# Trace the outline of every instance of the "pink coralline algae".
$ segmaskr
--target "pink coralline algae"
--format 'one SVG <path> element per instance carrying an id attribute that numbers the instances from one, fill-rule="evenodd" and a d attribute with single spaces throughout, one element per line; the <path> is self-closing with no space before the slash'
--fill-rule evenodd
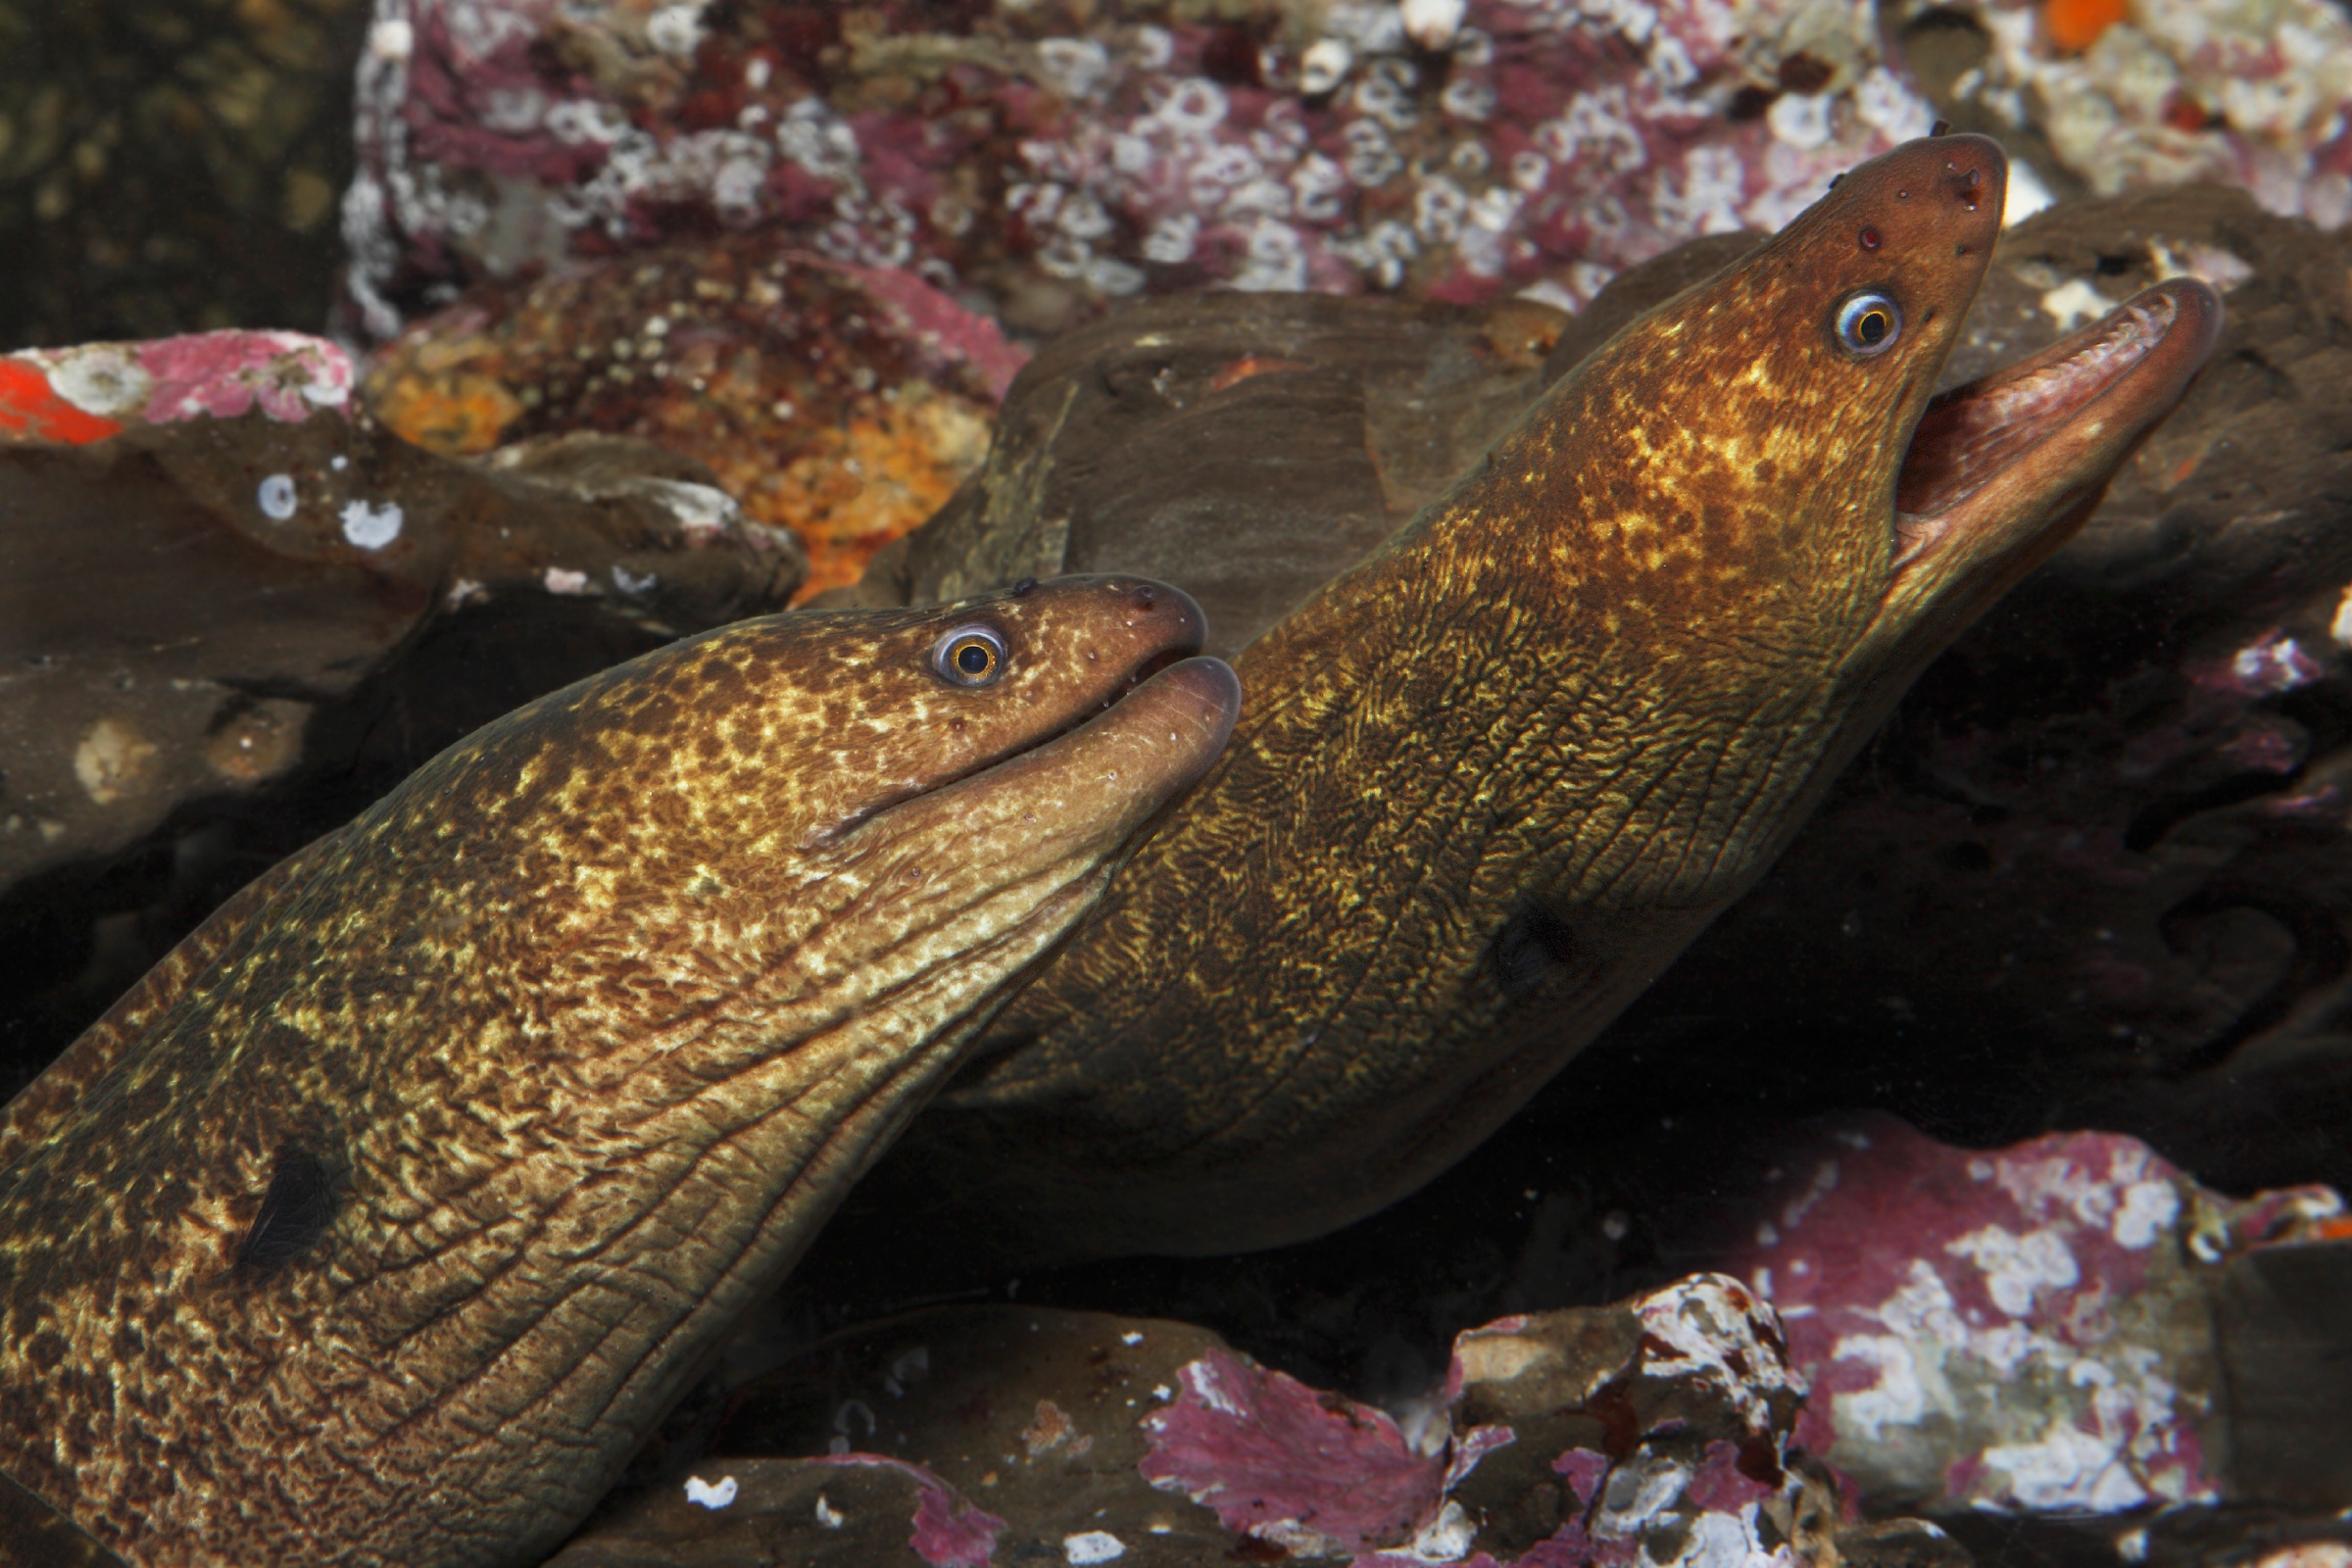
<path id="1" fill-rule="evenodd" d="M 1140 1469 L 1148 1481 L 1211 1508 L 1226 1528 L 1304 1555 L 1325 1555 L 1397 1544 L 1437 1511 L 1448 1469 L 1444 1459 L 1415 1452 L 1386 1413 L 1314 1391 L 1289 1377 L 1218 1351 L 1183 1366 L 1174 1401 L 1143 1422 L 1152 1446 Z"/>
<path id="2" fill-rule="evenodd" d="M 298 424 L 319 408 L 342 409 L 349 403 L 354 369 L 349 356 L 332 342 L 293 332 L 227 330 L 131 343 L 101 343 L 57 350 L 29 351 L 18 358 L 40 368 L 57 396 L 91 416 L 117 421 L 173 422 L 202 416 L 236 417 L 259 406 L 270 419 Z"/>
<path id="3" fill-rule="evenodd" d="M 1736 1279 L 1701 1274 L 1617 1305 L 1503 1319 L 1458 1336 L 1445 1390 L 1451 1434 L 1440 1446 L 1408 1444 L 1390 1417 L 1217 1351 L 1184 1365 L 1171 1401 L 1141 1424 L 1151 1446 L 1139 1468 L 1145 1479 L 1212 1509 L 1225 1527 L 1301 1556 L 1350 1556 L 1355 1568 L 1450 1561 L 1491 1568 L 1792 1568 L 1819 1555 L 1818 1521 L 1837 1517 L 1817 1476 L 1801 1473 L 1788 1444 L 1805 1384 L 1788 1362 L 1774 1312 Z"/>
<path id="4" fill-rule="evenodd" d="M 0 361 L 0 383 L 13 395 L 0 410 L 0 434 L 77 443 L 104 438 L 134 422 L 171 423 L 202 416 L 238 417 L 258 406 L 272 420 L 297 424 L 321 408 L 343 411 L 350 400 L 354 369 L 350 357 L 335 343 L 294 332 L 229 330 L 128 343 L 97 343 L 51 350 L 29 350 Z"/>
<path id="5" fill-rule="evenodd" d="M 851 1453 L 811 1460 L 815 1464 L 896 1470 L 917 1483 L 918 1501 L 907 1545 L 931 1568 L 989 1568 L 998 1539 L 1006 1521 L 972 1504 L 926 1467 L 882 1456 Z"/>
<path id="6" fill-rule="evenodd" d="M 767 0 L 721 8 L 620 0 L 381 0 L 360 74 L 359 172 L 344 205 L 351 299 L 366 331 L 388 337 L 408 310 L 447 298 L 449 286 L 715 228 L 777 228 L 780 240 L 860 266 L 909 269 L 952 294 L 985 297 L 1011 325 L 1036 332 L 1066 326 L 1120 297 L 1219 283 L 1246 289 L 1397 290 L 1465 301 L 1524 290 L 1573 306 L 1621 269 L 1698 233 L 1779 225 L 1814 200 L 1837 172 L 1929 128 L 1931 112 L 1883 60 L 1869 7 L 1704 0 L 1474 0 L 1409 38 L 1396 4 L 1354 0 L 1313 13 L 1268 1 L 1216 9 L 1136 7 L 1110 23 L 1076 5 L 808 7 Z"/>
<path id="7" fill-rule="evenodd" d="M 1482 1434 L 1491 1456 L 1472 1474 L 1452 1480 L 1448 1506 L 1484 1520 L 1481 1561 L 1534 1568 L 1705 1565 L 1709 1568 L 1787 1568 L 1819 1558 L 1839 1511 L 1823 1476 L 1789 1446 L 1807 1383 L 1790 1362 L 1777 1314 L 1737 1279 L 1702 1273 L 1608 1307 L 1569 1309 L 1503 1320 L 1457 1335 L 1448 1382 L 1458 1445 Z M 1532 1509 L 1526 1500 L 1540 1495 L 1555 1500 Z"/>
<path id="8" fill-rule="evenodd" d="M 2220 1375 L 2207 1303 L 2193 1273 L 2278 1221 L 2268 1209 L 2233 1214 L 2134 1139 L 2098 1133 L 2056 1134 L 1988 1154 L 1938 1146 L 1887 1116 L 1850 1117 L 1787 1152 L 1725 1261 L 1778 1306 L 1793 1359 L 1814 1385 L 1796 1439 L 1853 1476 L 1866 1494 L 1929 1499 L 1935 1507 L 2111 1511 L 2218 1497 L 2199 1427 L 2214 1412 Z M 2333 1194 L 2315 1189 L 2277 1200 L 2297 1213 L 2341 1208 Z"/>

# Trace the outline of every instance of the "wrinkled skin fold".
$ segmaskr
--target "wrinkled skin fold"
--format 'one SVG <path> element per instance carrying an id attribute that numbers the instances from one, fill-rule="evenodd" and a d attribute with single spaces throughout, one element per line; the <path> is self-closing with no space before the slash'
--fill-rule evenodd
<path id="1" fill-rule="evenodd" d="M 1931 392 L 1989 261 L 2006 183 L 2000 149 L 1981 136 L 1919 140 L 1854 170 L 1770 243 L 1631 323 L 1561 379 L 1439 500 L 1242 653 L 1248 715 L 1223 760 L 1121 871 L 1101 908 L 990 1028 L 977 1059 L 859 1193 L 859 1211 L 918 1211 L 1007 1267 L 1135 1252 L 1208 1253 L 1283 1245 L 1330 1231 L 1412 1192 L 1478 1144 L 1595 1035 L 1773 860 L 1832 778 L 1937 650 L 2064 539 L 2212 351 L 2221 306 L 2201 283 L 2169 282 L 2034 361 L 1931 403 Z"/>
<path id="2" fill-rule="evenodd" d="M 1240 696 L 1230 668 L 1200 657 L 1200 613 L 1186 595 L 1138 579 L 1070 578 L 940 610 L 792 614 L 740 623 L 661 650 L 526 706 L 445 752 L 368 812 L 249 887 L 172 955 L 0 1116 L 0 1469 L 138 1568 L 325 1563 L 429 1568 L 534 1561 L 584 1514 L 744 1303 L 787 1269 L 844 1191 L 937 1084 L 1009 985 L 1097 897 L 1119 850 L 1224 744 Z"/>

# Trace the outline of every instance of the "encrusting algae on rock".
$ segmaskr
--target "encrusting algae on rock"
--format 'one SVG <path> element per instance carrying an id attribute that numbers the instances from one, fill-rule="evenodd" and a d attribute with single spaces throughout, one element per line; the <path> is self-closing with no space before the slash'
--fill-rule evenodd
<path id="1" fill-rule="evenodd" d="M 810 556 L 802 598 L 855 581 L 875 552 L 933 514 L 983 457 L 997 400 L 1025 357 L 996 327 L 915 278 L 777 249 L 770 237 L 734 235 L 571 270 L 517 287 L 490 286 L 413 326 L 373 358 L 363 391 L 373 412 L 403 437 L 445 455 L 474 455 L 533 437 L 584 429 L 652 440 L 707 466 L 754 522 L 793 531 Z"/>

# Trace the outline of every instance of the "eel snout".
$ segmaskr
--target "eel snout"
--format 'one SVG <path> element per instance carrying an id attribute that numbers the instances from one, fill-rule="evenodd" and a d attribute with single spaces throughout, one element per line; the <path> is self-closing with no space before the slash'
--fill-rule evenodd
<path id="1" fill-rule="evenodd" d="M 1055 866 L 1099 866 L 1104 856 L 1203 775 L 1229 740 L 1240 712 L 1241 685 L 1230 665 L 1211 656 L 1152 660 L 1158 668 L 1122 690 L 1091 716 L 1035 746 L 887 811 L 847 843 L 854 851 L 871 853 L 858 838 L 882 836 L 901 841 L 953 838 L 962 862 L 956 875 L 982 884 L 1049 874 Z"/>
<path id="2" fill-rule="evenodd" d="M 2137 440 L 2176 404 L 2215 347 L 2225 313 L 2217 294 L 2203 282 L 2182 278 L 2156 285 L 2038 354 L 1934 398 L 1918 425 L 1895 486 L 1896 522 L 1905 566 L 1949 551 L 1998 550 L 2025 544 L 2101 488 Z"/>

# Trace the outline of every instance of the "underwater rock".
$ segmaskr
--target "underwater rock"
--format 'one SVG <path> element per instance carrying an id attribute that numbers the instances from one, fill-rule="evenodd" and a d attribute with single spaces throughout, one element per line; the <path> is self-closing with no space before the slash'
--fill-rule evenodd
<path id="1" fill-rule="evenodd" d="M 862 581 L 827 603 L 891 604 L 948 601 L 989 585 L 1121 560 L 1153 561 L 1185 576 L 1211 612 L 1211 651 L 1229 655 L 1247 645 L 1330 575 L 1333 562 L 1369 551 L 1464 467 L 1522 410 L 1553 342 L 1571 319 L 1551 307 L 1522 301 L 1483 307 L 1289 294 L 1209 294 L 1147 302 L 1057 339 L 1029 365 L 1006 405 L 988 462 L 923 528 L 880 554 Z"/>
<path id="2" fill-rule="evenodd" d="M 1785 0 L 1596 7 L 1483 0 L 1409 9 L 1384 3 L 1307 9 L 1266 1 L 1137 13 L 1013 3 L 943 9 L 894 0 L 854 10 L 764 1 L 721 8 L 540 0 L 421 0 L 372 29 L 359 69 L 358 173 L 345 205 L 353 322 L 386 338 L 431 290 L 716 230 L 766 228 L 847 263 L 912 270 L 954 294 L 973 293 L 1013 329 L 1051 334 L 1123 298 L 1226 283 L 1246 290 L 1403 291 L 1417 297 L 1487 300 L 1530 285 L 1573 306 L 1619 269 L 1700 232 L 1784 223 L 1843 168 L 1928 130 L 1931 111 L 1886 66 L 1867 9 Z"/>
<path id="3" fill-rule="evenodd" d="M 988 321 L 912 275 L 778 250 L 774 235 L 724 234 L 602 264 L 571 266 L 523 285 L 489 284 L 413 326 L 371 358 L 363 402 L 397 434 L 443 455 L 473 455 L 518 439 L 587 430 L 646 439 L 707 466 L 753 521 L 796 534 L 811 558 L 804 593 L 856 581 L 873 552 L 934 514 L 984 454 L 996 403 L 1025 357 Z"/>
<path id="4" fill-rule="evenodd" d="M 2194 180 L 2222 180 L 2252 190 L 2270 211 L 2338 228 L 2352 212 L 2352 141 L 2342 111 L 2352 100 L 2352 18 L 2326 0 L 2278 0 L 2263 5 L 2048 4 L 2041 0 L 1902 0 L 1884 9 L 1899 39 L 1896 52 L 1939 109 L 1967 129 L 2027 129 L 2062 178 L 2099 196 Z"/>
<path id="5" fill-rule="evenodd" d="M 287 333 L 220 333 L 142 344 L 99 345 L 0 358 L 0 928 L 8 931 L 10 1010 L 69 984 L 65 1012 L 100 1007 L 181 932 L 122 926 L 123 888 L 82 902 L 162 826 L 163 880 L 191 882 L 162 925 L 178 926 L 270 862 L 340 820 L 433 751 L 520 701 L 681 634 L 781 606 L 804 572 L 797 544 L 744 518 L 703 466 L 644 442 L 587 435 L 515 446 L 479 465 L 433 457 L 347 411 L 351 366 L 334 344 Z M 237 848 L 205 842 L 206 822 L 223 814 L 250 820 Z M 53 1050 L 80 1026 L 63 1015 L 18 1049 Z M 6 1064 L 5 1083 L 38 1069 L 38 1056 Z M 113 920 L 112 933 L 88 949 L 92 920 Z"/>
<path id="6" fill-rule="evenodd" d="M 919 1466 L 858 1453 L 834 1460 L 742 1459 L 708 1465 L 679 1483 L 640 1494 L 585 1528 L 544 1568 L 763 1568 L 783 1560 L 811 1568 L 862 1568 L 881 1563 L 920 1562 L 930 1568 L 988 1568 L 1004 1521 L 973 1505 Z"/>
<path id="7" fill-rule="evenodd" d="M 199 327 L 321 324 L 338 290 L 337 199 L 352 171 L 353 65 L 370 7 L 367 0 L 325 0 L 187 8 L 173 0 L 86 0 L 63 8 L 35 0 L 0 0 L 0 348 L 153 337 Z"/>
<path id="8" fill-rule="evenodd" d="M 840 1500 L 816 1509 L 808 1495 L 865 1453 L 989 1513 L 996 1560 L 1159 1563 L 1338 1557 L 1368 1565 L 1464 1561 L 1547 1568 L 1597 1563 L 1966 1564 L 1968 1555 L 1929 1525 L 1841 1522 L 1832 1475 L 1786 1450 L 1804 1384 L 1788 1365 L 1772 1311 L 1734 1280 L 1703 1275 L 1613 1306 L 1510 1319 L 1459 1337 L 1449 1382 L 1399 1419 L 1255 1365 L 1206 1331 L 1168 1321 L 1004 1305 L 932 1308 L 846 1334 L 730 1390 L 706 1452 L 816 1455 L 694 1460 L 695 1477 L 757 1477 L 764 1520 L 740 1537 L 779 1555 L 822 1561 Z M 752 1562 L 758 1557 L 591 1554 L 660 1541 L 665 1528 L 704 1539 L 672 1474 L 574 1543 L 558 1564 Z M 899 1502 L 888 1527 L 903 1532 L 914 1510 Z"/>
<path id="9" fill-rule="evenodd" d="M 1790 1451 L 1789 1443 L 1806 1392 L 1773 1310 L 1733 1279 L 1701 1274 L 1618 1304 L 1508 1318 L 1456 1337 L 1448 1382 L 1457 1447 L 1479 1461 L 1452 1489 L 1451 1503 L 1477 1524 L 1477 1544 L 1502 1560 L 1534 1565 L 1734 1562 L 1836 1562 L 1839 1508 L 1834 1476 Z"/>
<path id="10" fill-rule="evenodd" d="M 2133 1139 L 2099 1133 L 2058 1133 L 1984 1153 L 1936 1144 L 1889 1116 L 1862 1113 L 1776 1140 L 1762 1186 L 1719 1205 L 1713 1260 L 1774 1303 L 1786 1328 L 1788 1361 L 1812 1387 L 1795 1438 L 1851 1479 L 1868 1510 L 2109 1515 L 2185 1503 L 2272 1504 L 2320 1510 L 2352 1506 L 2352 1447 L 2340 1424 L 2352 1382 L 2342 1369 L 2342 1326 L 2352 1318 L 2352 1221 L 2334 1191 L 2313 1186 L 2234 1200 L 2201 1187 Z"/>

